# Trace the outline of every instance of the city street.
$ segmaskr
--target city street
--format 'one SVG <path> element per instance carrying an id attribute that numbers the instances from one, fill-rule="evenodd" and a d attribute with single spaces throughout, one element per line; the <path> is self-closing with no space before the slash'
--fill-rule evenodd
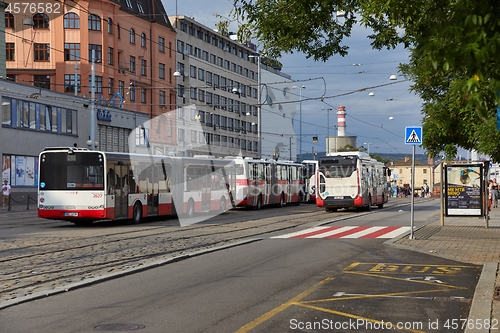
<path id="1" fill-rule="evenodd" d="M 3 249 L 2 277 L 9 276 L 7 259 L 24 251 L 31 262 L 43 259 L 55 263 L 67 273 L 60 275 L 68 282 L 53 279 L 37 286 L 38 291 L 49 293 L 49 284 L 59 284 L 60 293 L 7 307 L 0 311 L 0 332 L 80 332 L 130 330 L 149 332 L 285 332 L 293 330 L 369 332 L 395 330 L 413 332 L 442 332 L 448 326 L 467 318 L 481 266 L 469 265 L 397 248 L 384 244 L 387 239 L 374 237 L 392 237 L 410 224 L 408 200 L 395 198 L 387 208 L 370 212 L 347 212 L 327 213 L 312 205 L 226 213 L 216 221 L 182 229 L 173 222 L 154 221 L 136 226 L 128 226 L 105 223 L 83 228 L 57 222 L 30 224 L 34 234 L 29 235 L 30 226 L 23 226 L 23 234 L 14 232 L 16 228 L 9 225 L 13 244 L 37 239 L 46 243 L 29 246 L 31 255 L 27 255 L 27 248 Z M 417 201 L 415 219 L 416 226 L 435 220 L 439 211 L 438 200 Z M 94 282 L 77 287 L 76 280 L 85 281 L 81 275 L 72 276 L 66 272 L 91 266 L 99 258 L 106 266 L 92 272 Z M 54 250 L 47 258 L 48 232 L 59 239 L 57 247 L 71 247 L 80 254 Z M 140 272 L 113 278 L 113 272 L 133 269 Z M 149 255 L 133 259 L 135 251 Z M 35 255 L 36 249 L 45 248 L 41 256 Z M 165 265 L 167 256 L 178 258 Z M 55 272 L 36 275 L 40 279 Z M 135 245 L 132 239 L 138 240 L 143 246 Z M 221 244 L 226 248 L 215 251 Z M 96 255 L 88 255 L 92 248 Z M 20 255 L 15 261 L 22 262 Z M 92 246 L 83 245 L 92 241 Z M 57 261 L 58 256 L 66 259 Z M 464 331 L 458 328 L 454 332 Z"/>

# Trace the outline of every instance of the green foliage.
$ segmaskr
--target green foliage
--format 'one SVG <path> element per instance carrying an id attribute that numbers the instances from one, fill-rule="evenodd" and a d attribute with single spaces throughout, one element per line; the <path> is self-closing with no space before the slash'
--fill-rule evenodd
<path id="1" fill-rule="evenodd" d="M 306 57 L 324 61 L 336 54 L 344 56 L 348 51 L 348 46 L 344 44 L 344 39 L 350 36 L 353 25 L 357 23 L 374 30 L 370 37 L 373 49 L 390 49 L 401 46 L 409 49 L 411 54 L 409 63 L 400 65 L 401 71 L 414 82 L 412 88 L 424 101 L 422 111 L 424 132 L 423 145 L 432 157 L 444 152 L 448 158 L 456 153 L 457 147 L 476 150 L 492 156 L 495 161 L 500 161 L 500 136 L 496 128 L 496 111 L 500 101 L 500 6 L 497 0 L 390 0 L 306 0 L 294 1 L 272 0 L 234 0 L 235 14 L 244 29 L 262 44 L 263 52 L 273 58 L 278 58 L 282 53 L 303 52 Z M 335 13 L 340 10 L 345 11 L 345 17 L 339 19 Z"/>

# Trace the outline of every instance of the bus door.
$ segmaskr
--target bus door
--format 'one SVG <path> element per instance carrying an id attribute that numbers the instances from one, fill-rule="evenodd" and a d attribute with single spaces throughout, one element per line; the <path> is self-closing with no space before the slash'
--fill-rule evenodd
<path id="1" fill-rule="evenodd" d="M 109 167 L 107 175 L 107 186 L 106 193 L 111 201 L 114 201 L 114 219 L 118 218 L 127 217 L 127 194 L 123 189 L 123 176 L 127 174 L 128 167 L 120 163 L 108 165 Z"/>
<path id="2" fill-rule="evenodd" d="M 148 169 L 147 173 L 148 185 L 148 194 L 147 199 L 148 215 L 158 215 L 158 200 L 159 186 L 158 182 L 159 178 L 159 172 L 157 164 L 152 164 Z"/>
<path id="3" fill-rule="evenodd" d="M 211 200 L 211 192 L 212 170 L 210 166 L 205 166 L 203 170 L 203 175 L 202 175 L 200 180 L 202 181 L 202 211 L 208 211 L 210 210 Z"/>

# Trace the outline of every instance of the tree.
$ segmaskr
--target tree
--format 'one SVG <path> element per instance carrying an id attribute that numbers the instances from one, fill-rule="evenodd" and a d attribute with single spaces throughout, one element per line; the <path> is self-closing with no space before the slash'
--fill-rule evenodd
<path id="1" fill-rule="evenodd" d="M 370 45 L 375 49 L 402 47 L 409 48 L 411 61 L 400 66 L 402 73 L 413 82 L 412 88 L 423 100 L 424 132 L 423 145 L 431 157 L 445 151 L 448 158 L 456 154 L 457 147 L 473 149 L 492 156 L 495 161 L 500 161 L 500 137 L 495 125 L 497 109 L 500 101 L 500 6 L 497 0 L 409 0 L 309 0 L 291 1 L 269 0 L 234 0 L 235 9 L 234 14 L 240 22 L 243 30 L 254 33 L 252 37 L 258 40 L 267 56 L 278 58 L 283 53 L 302 52 L 309 58 L 323 62 L 335 54 L 345 56 L 348 52 L 348 46 L 344 44 L 344 39 L 350 36 L 353 26 L 358 23 L 373 30 Z M 344 11 L 345 15 L 341 20 L 336 15 L 337 11 Z"/>

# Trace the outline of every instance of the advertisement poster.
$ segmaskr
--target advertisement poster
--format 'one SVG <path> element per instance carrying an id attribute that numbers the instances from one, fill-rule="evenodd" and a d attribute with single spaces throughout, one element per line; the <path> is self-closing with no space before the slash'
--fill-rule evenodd
<path id="1" fill-rule="evenodd" d="M 7 155 L 4 155 L 3 158 L 2 165 L 3 163 L 2 174 L 2 184 L 4 180 L 8 180 L 10 185 L 11 181 L 10 180 L 11 160 L 11 156 Z"/>
<path id="2" fill-rule="evenodd" d="M 483 181 L 481 164 L 477 164 L 473 165 L 450 165 L 446 167 L 445 178 L 446 194 L 445 198 L 446 202 L 446 216 L 482 216 L 482 192 L 483 194 L 482 185 Z"/>

